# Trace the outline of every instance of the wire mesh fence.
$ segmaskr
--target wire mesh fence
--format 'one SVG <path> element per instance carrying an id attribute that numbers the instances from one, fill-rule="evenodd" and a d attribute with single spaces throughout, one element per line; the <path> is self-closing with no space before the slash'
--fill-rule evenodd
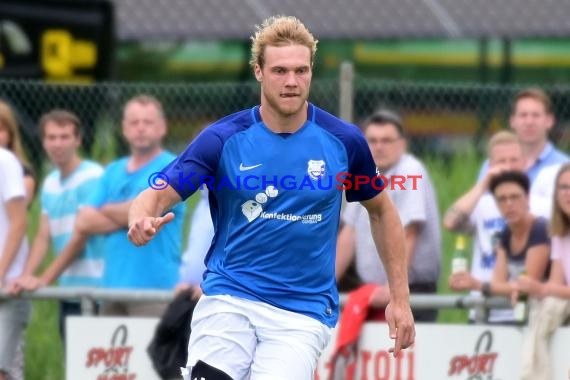
<path id="1" fill-rule="evenodd" d="M 21 129 L 27 154 L 35 167 L 41 169 L 45 160 L 37 127 L 37 122 L 42 114 L 54 108 L 64 108 L 74 112 L 81 118 L 84 128 L 83 145 L 86 156 L 106 162 L 128 152 L 122 139 L 120 126 L 122 107 L 130 97 L 140 94 L 155 95 L 163 104 L 169 124 L 169 131 L 165 144 L 167 148 L 179 153 L 205 125 L 225 115 L 259 103 L 259 85 L 255 82 L 191 83 L 184 84 L 132 83 L 110 82 L 84 86 L 56 85 L 36 81 L 0 80 L 0 99 L 10 103 L 16 113 Z M 512 95 L 521 87 L 492 85 L 394 82 L 358 77 L 353 82 L 353 94 L 347 98 L 352 100 L 354 122 L 358 123 L 377 108 L 390 108 L 400 113 L 412 142 L 412 150 L 437 156 L 452 153 L 457 149 L 456 141 L 463 139 L 471 145 L 481 139 L 486 133 L 507 127 Z M 570 119 L 570 87 L 544 87 L 552 99 L 554 112 L 557 117 L 557 124 L 552 133 L 553 140 L 564 148 L 568 146 Z M 319 80 L 312 83 L 310 100 L 333 114 L 339 114 L 341 95 L 338 80 Z"/>

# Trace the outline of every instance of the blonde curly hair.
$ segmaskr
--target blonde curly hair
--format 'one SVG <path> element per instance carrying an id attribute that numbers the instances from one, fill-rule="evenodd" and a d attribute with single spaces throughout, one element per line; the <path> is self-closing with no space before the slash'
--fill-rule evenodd
<path id="1" fill-rule="evenodd" d="M 311 33 L 301 21 L 295 17 L 278 15 L 267 18 L 262 24 L 256 26 L 256 31 L 251 38 L 251 57 L 250 64 L 253 69 L 257 63 L 262 69 L 264 64 L 264 54 L 266 46 L 284 46 L 292 44 L 297 44 L 305 46 L 309 48 L 311 52 L 311 67 L 317 50 L 317 41 Z"/>

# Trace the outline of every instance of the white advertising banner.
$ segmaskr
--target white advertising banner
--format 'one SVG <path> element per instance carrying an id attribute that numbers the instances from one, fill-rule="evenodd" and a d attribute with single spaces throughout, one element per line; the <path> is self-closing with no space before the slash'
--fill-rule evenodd
<path id="1" fill-rule="evenodd" d="M 523 330 L 518 327 L 466 325 L 416 324 L 416 343 L 396 359 L 387 350 L 394 345 L 388 337 L 388 326 L 383 323 L 365 323 L 361 333 L 354 380 L 518 380 L 520 376 L 520 361 Z M 154 371 L 147 354 L 146 349 L 153 335 L 158 319 L 150 318 L 70 317 L 67 321 L 67 346 L 66 375 L 68 380 L 158 380 L 159 376 Z M 559 328 L 554 335 L 551 350 L 554 376 L 553 380 L 568 380 L 570 367 L 570 328 Z M 334 336 L 318 364 L 315 380 L 328 380 L 330 375 L 330 358 L 335 342 Z"/>
<path id="2" fill-rule="evenodd" d="M 388 326 L 382 323 L 366 323 L 363 328 L 361 334 L 354 380 L 437 380 L 441 379 L 464 380 L 520 380 L 520 367 L 523 330 L 517 327 L 495 326 L 416 324 L 416 343 L 396 359 L 387 351 L 394 344 L 388 337 Z M 568 380 L 570 365 L 570 328 L 560 328 L 554 335 L 551 349 L 554 380 Z M 330 357 L 334 344 L 333 340 L 321 358 L 315 378 L 319 380 L 328 380 L 330 375 Z"/>
<path id="3" fill-rule="evenodd" d="M 146 349 L 151 340 L 158 322 L 157 318 L 126 318 L 104 317 L 68 317 L 66 321 L 66 380 L 161 380 L 153 369 L 147 353 Z"/>

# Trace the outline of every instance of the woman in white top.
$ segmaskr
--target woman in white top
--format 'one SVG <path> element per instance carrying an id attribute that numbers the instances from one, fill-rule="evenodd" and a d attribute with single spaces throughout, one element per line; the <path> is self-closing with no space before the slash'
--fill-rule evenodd
<path id="1" fill-rule="evenodd" d="M 21 275 L 28 251 L 26 237 L 26 193 L 24 185 L 23 169 L 16 156 L 0 146 L 0 288 Z M 18 298 L 0 301 L 0 380 L 13 379 L 13 362 L 22 333 L 29 317 L 29 301 Z"/>
<path id="2" fill-rule="evenodd" d="M 551 335 L 557 328 L 565 323 L 570 315 L 570 162 L 562 165 L 556 176 L 551 223 L 550 227 L 551 239 L 551 270 L 549 280 L 543 283 L 527 277 L 519 279 L 517 286 L 519 292 L 526 293 L 535 301 L 531 310 L 529 329 L 526 334 L 523 349 L 522 380 L 549 380 L 553 378 L 550 363 L 549 347 Z"/>

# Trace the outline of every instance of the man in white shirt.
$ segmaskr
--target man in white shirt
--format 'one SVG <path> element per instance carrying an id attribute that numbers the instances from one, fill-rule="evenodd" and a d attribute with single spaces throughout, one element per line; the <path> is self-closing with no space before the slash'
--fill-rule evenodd
<path id="1" fill-rule="evenodd" d="M 389 110 L 382 110 L 376 112 L 365 121 L 362 126 L 375 163 L 380 173 L 388 182 L 386 190 L 396 206 L 405 232 L 405 241 L 409 278 L 410 293 L 436 293 L 440 270 L 441 252 L 441 240 L 440 221 L 435 190 L 428 173 L 421 161 L 407 151 L 407 142 L 400 117 Z M 343 226 L 338 236 L 337 245 L 336 272 L 337 280 L 341 278 L 352 260 L 355 259 L 356 273 L 363 282 L 379 285 L 373 296 L 372 306 L 384 308 L 389 299 L 386 273 L 378 257 L 370 229 L 370 220 L 365 208 L 358 203 L 348 203 L 342 214 Z M 432 322 L 437 319 L 437 310 L 433 309 L 413 310 L 415 321 Z"/>
<path id="2" fill-rule="evenodd" d="M 546 92 L 539 88 L 527 88 L 518 92 L 514 97 L 512 103 L 512 109 L 509 121 L 509 125 L 520 141 L 523 151 L 524 164 L 523 169 L 526 173 L 532 185 L 541 171 L 549 166 L 566 162 L 570 160 L 569 156 L 558 149 L 549 141 L 548 136 L 550 131 L 555 124 L 555 117 L 552 110 L 552 103 L 550 98 Z M 489 168 L 489 161 L 486 161 L 481 168 L 478 179 L 482 180 Z"/>

